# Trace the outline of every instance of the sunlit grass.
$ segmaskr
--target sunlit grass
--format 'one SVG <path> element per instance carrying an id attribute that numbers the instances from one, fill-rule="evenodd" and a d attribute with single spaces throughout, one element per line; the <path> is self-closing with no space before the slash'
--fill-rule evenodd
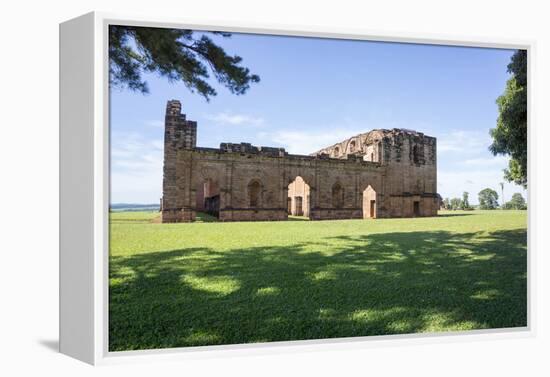
<path id="1" fill-rule="evenodd" d="M 159 212 L 117 212 L 111 214 L 110 281 L 110 350 L 119 350 L 340 337 L 526 326 L 526 211 L 455 211 L 432 218 L 363 220 L 266 222 L 221 223 L 204 216 L 200 222 L 185 224 L 154 224 Z"/>

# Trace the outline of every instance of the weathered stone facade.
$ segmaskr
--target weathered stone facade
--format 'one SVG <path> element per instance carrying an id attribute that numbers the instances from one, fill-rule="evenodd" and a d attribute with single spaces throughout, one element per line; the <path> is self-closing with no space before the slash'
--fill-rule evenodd
<path id="1" fill-rule="evenodd" d="M 286 220 L 289 214 L 309 217 L 313 220 L 334 219 L 435 216 L 438 208 L 436 166 L 436 139 L 414 131 L 401 129 L 375 130 L 359 135 L 309 155 L 295 155 L 287 153 L 283 148 L 257 147 L 247 143 L 236 144 L 222 143 L 219 149 L 196 147 L 197 124 L 182 114 L 180 101 L 168 101 L 165 122 L 164 165 L 162 222 L 185 222 L 194 220 L 197 211 L 211 213 L 223 221 Z"/>

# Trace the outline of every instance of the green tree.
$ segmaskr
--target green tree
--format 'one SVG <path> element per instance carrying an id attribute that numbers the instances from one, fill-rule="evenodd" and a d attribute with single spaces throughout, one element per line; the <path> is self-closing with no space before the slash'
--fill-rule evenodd
<path id="1" fill-rule="evenodd" d="M 479 208 L 482 209 L 490 209 L 488 210 L 496 209 L 498 206 L 498 195 L 496 191 L 489 188 L 484 189 L 478 193 L 479 204 Z"/>
<path id="2" fill-rule="evenodd" d="M 461 207 L 464 211 L 465 210 L 470 208 L 469 201 L 469 193 L 467 192 L 463 192 L 463 197 L 461 203 Z"/>
<path id="3" fill-rule="evenodd" d="M 251 74 L 248 68 L 241 66 L 242 58 L 236 55 L 230 56 L 208 36 L 208 34 L 229 38 L 232 34 L 223 32 L 196 32 L 189 30 L 111 25 L 109 29 L 109 74 L 111 87 L 126 88 L 144 93 L 149 91 L 147 83 L 141 75 L 146 72 L 155 73 L 166 78 L 171 82 L 181 82 L 192 92 L 197 92 L 208 101 L 213 96 L 218 95 L 216 91 L 207 81 L 212 73 L 219 83 L 228 88 L 230 92 L 237 95 L 244 94 L 249 88 L 251 83 L 256 83 L 260 81 L 259 75 Z"/>
<path id="4" fill-rule="evenodd" d="M 449 210 L 451 209 L 450 200 L 449 198 L 445 198 L 443 201 L 443 205 L 444 209 Z"/>
<path id="5" fill-rule="evenodd" d="M 504 209 L 508 209 L 523 210 L 527 209 L 527 205 L 525 200 L 521 194 L 519 193 L 515 193 L 512 195 L 512 199 L 504 204 Z"/>
<path id="6" fill-rule="evenodd" d="M 527 187 L 527 50 L 518 50 L 512 57 L 508 67 L 508 72 L 512 75 L 507 82 L 504 93 L 496 99 L 499 111 L 496 128 L 491 129 L 490 134 L 493 140 L 492 144 L 489 148 L 494 155 L 500 154 L 510 156 L 509 166 L 504 171 L 504 178 L 508 181 Z"/>
<path id="7" fill-rule="evenodd" d="M 450 201 L 450 205 L 452 210 L 455 210 L 460 209 L 462 204 L 462 200 L 459 198 L 452 198 Z"/>

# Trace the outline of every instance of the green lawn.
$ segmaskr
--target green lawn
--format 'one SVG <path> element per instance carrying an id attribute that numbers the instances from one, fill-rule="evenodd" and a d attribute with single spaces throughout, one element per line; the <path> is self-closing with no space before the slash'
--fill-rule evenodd
<path id="1" fill-rule="evenodd" d="M 316 221 L 216 223 L 204 216 L 202 223 L 180 224 L 160 224 L 150 222 L 159 212 L 124 212 L 111 214 L 109 345 L 111 351 L 205 345 L 461 330 L 526 326 L 526 270 L 526 211 L 441 212 L 437 218 Z"/>

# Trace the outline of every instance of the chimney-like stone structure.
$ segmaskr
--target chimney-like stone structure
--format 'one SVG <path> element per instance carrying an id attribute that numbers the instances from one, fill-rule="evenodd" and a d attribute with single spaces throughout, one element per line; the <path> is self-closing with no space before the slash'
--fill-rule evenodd
<path id="1" fill-rule="evenodd" d="M 177 178 L 182 172 L 178 171 L 176 162 L 178 151 L 192 150 L 196 147 L 197 127 L 197 123 L 186 119 L 186 115 L 181 113 L 182 107 L 181 102 L 177 100 L 169 100 L 166 107 L 165 120 L 164 149 L 163 185 L 162 214 L 163 222 L 176 222 L 185 221 L 185 218 L 193 216 L 190 212 L 190 205 L 186 205 L 186 198 L 182 197 Z"/>
<path id="2" fill-rule="evenodd" d="M 195 121 L 186 120 L 186 115 L 181 113 L 182 106 L 180 101 L 176 100 L 171 100 L 167 102 L 165 121 L 165 143 L 169 142 L 180 148 L 191 149 L 196 147 L 197 125 Z"/>

